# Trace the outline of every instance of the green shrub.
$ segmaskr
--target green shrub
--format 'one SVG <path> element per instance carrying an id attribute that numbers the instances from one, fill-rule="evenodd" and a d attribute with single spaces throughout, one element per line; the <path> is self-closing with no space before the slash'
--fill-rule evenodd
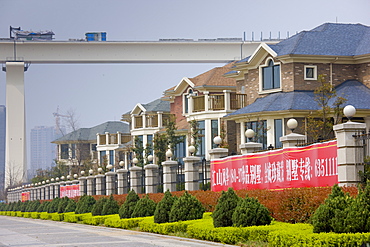
<path id="1" fill-rule="evenodd" d="M 33 200 L 35 201 L 31 201 L 28 205 L 26 209 L 27 212 L 37 212 L 37 210 L 40 205 L 41 204 L 39 200 Z"/>
<path id="2" fill-rule="evenodd" d="M 105 218 L 104 225 L 108 227 L 120 228 L 122 227 L 121 220 L 118 214 L 107 218 L 106 220 Z"/>
<path id="3" fill-rule="evenodd" d="M 131 218 L 143 217 L 152 216 L 154 215 L 154 212 L 156 208 L 156 203 L 147 196 L 149 195 L 146 195 L 146 196 L 142 198 L 136 203 L 133 213 L 132 212 Z"/>
<path id="4" fill-rule="evenodd" d="M 93 197 L 88 195 L 83 195 L 79 200 L 76 205 L 76 208 L 75 213 L 78 214 L 90 213 L 91 212 L 93 207 L 96 202 L 96 201 Z"/>
<path id="5" fill-rule="evenodd" d="M 69 199 L 69 198 L 65 196 L 66 197 L 61 198 L 59 201 L 57 211 L 59 213 L 64 213 L 65 209 L 66 208 L 68 204 L 71 199 Z"/>
<path id="6" fill-rule="evenodd" d="M 232 221 L 234 226 L 241 227 L 267 225 L 271 223 L 272 218 L 268 209 L 264 206 L 255 198 L 246 197 L 247 198 L 239 202 L 232 216 Z"/>
<path id="7" fill-rule="evenodd" d="M 121 206 L 119 210 L 119 214 L 121 219 L 124 218 L 130 218 L 135 208 L 136 204 L 139 200 L 140 199 L 139 197 L 134 190 L 131 190 L 128 194 L 126 200 Z"/>
<path id="8" fill-rule="evenodd" d="M 93 216 L 100 215 L 102 215 L 102 212 L 104 204 L 107 202 L 107 198 L 105 197 L 101 197 L 101 198 L 97 200 L 92 209 L 91 212 Z"/>
<path id="9" fill-rule="evenodd" d="M 238 203 L 241 199 L 236 195 L 235 191 L 231 188 L 230 188 L 226 191 L 228 192 L 222 191 L 221 197 L 219 199 L 214 211 L 212 215 L 214 227 L 223 227 L 232 226 L 233 224 L 232 218 L 233 214 L 234 211 L 238 204 Z"/>
<path id="10" fill-rule="evenodd" d="M 345 211 L 346 208 L 351 207 L 351 205 L 355 200 L 347 194 L 346 195 L 338 185 L 333 185 L 332 192 L 322 205 L 320 205 L 313 215 L 311 219 L 312 223 L 314 227 L 313 231 L 317 233 L 322 232 L 335 232 L 339 233 L 342 232 L 346 232 L 346 227 L 345 222 L 348 211 Z"/>
<path id="11" fill-rule="evenodd" d="M 195 197 L 190 194 L 186 191 L 185 192 L 180 198 L 179 198 L 175 201 L 171 209 L 169 218 L 170 222 L 182 221 L 198 219 L 201 219 L 205 210 L 200 201 Z"/>
<path id="12" fill-rule="evenodd" d="M 35 219 L 39 219 L 40 217 L 40 212 L 31 212 L 31 218 Z"/>
<path id="13" fill-rule="evenodd" d="M 52 215 L 51 213 L 45 212 L 41 212 L 40 215 L 40 219 L 44 220 L 48 220 L 51 219 Z"/>
<path id="14" fill-rule="evenodd" d="M 114 199 L 112 194 L 104 205 L 102 211 L 102 215 L 109 215 L 118 214 L 119 210 L 119 206 L 117 201 L 115 200 Z"/>
<path id="15" fill-rule="evenodd" d="M 43 201 L 45 202 L 41 203 L 37 209 L 37 212 L 46 212 L 48 208 L 50 203 L 52 202 L 48 201 Z"/>
<path id="16" fill-rule="evenodd" d="M 69 199 L 67 206 L 64 211 L 65 213 L 70 212 L 75 212 L 76 208 L 76 203 L 72 198 L 70 201 Z"/>
<path id="17" fill-rule="evenodd" d="M 61 200 L 61 198 L 57 197 L 53 199 L 50 203 L 47 208 L 44 208 L 44 210 L 45 210 L 49 213 L 53 213 L 58 212 L 58 209 L 59 203 Z"/>
<path id="18" fill-rule="evenodd" d="M 64 219 L 64 213 L 52 213 L 50 214 L 51 216 L 51 220 L 56 221 L 63 221 Z"/>
<path id="19" fill-rule="evenodd" d="M 177 198 L 173 197 L 169 190 L 167 190 L 164 195 L 163 199 L 157 204 L 154 214 L 154 222 L 157 223 L 165 223 L 169 222 L 169 216 L 172 206 L 176 199 Z"/>

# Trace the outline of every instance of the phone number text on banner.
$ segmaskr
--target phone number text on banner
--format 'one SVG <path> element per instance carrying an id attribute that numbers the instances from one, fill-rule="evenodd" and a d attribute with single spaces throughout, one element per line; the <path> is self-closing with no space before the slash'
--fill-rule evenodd
<path id="1" fill-rule="evenodd" d="M 227 190 L 230 186 L 236 190 L 243 189 L 272 189 L 302 187 L 310 187 L 331 186 L 338 183 L 337 156 L 337 141 L 330 141 L 324 143 L 314 144 L 309 146 L 296 148 L 288 148 L 272 151 L 236 156 L 232 156 L 225 158 L 211 161 L 211 185 L 212 191 L 218 191 Z"/>

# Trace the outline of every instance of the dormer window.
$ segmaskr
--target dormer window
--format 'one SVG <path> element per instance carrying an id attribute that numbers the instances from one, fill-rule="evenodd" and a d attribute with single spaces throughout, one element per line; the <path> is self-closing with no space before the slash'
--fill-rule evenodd
<path id="1" fill-rule="evenodd" d="M 280 89 L 280 64 L 275 64 L 273 60 L 271 59 L 270 59 L 265 67 L 261 67 L 262 77 L 262 90 Z"/>
<path id="2" fill-rule="evenodd" d="M 317 80 L 317 66 L 312 65 L 308 65 L 306 66 L 305 64 L 304 69 L 304 80 Z"/>

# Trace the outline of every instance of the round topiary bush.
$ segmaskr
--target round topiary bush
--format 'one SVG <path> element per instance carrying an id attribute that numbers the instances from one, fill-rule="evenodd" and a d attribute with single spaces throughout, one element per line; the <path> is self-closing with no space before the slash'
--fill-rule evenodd
<path id="1" fill-rule="evenodd" d="M 75 213 L 77 214 L 90 213 L 93 207 L 96 202 L 96 201 L 93 197 L 88 195 L 83 195 L 79 200 L 76 205 L 76 209 Z"/>
<path id="2" fill-rule="evenodd" d="M 54 213 L 58 212 L 58 206 L 61 199 L 62 198 L 57 197 L 53 199 L 48 206 L 46 210 L 49 213 Z M 44 209 L 45 211 L 45 208 Z"/>
<path id="3" fill-rule="evenodd" d="M 271 223 L 272 218 L 268 209 L 264 206 L 255 198 L 246 197 L 248 198 L 240 201 L 234 212 L 232 216 L 232 221 L 234 226 L 241 227 L 254 226 L 267 225 Z"/>
<path id="4" fill-rule="evenodd" d="M 69 199 L 69 198 L 65 196 L 66 197 L 61 198 L 59 201 L 57 212 L 60 213 L 64 213 L 65 209 L 66 208 L 68 204 L 71 199 Z"/>
<path id="5" fill-rule="evenodd" d="M 75 212 L 76 208 L 76 202 L 72 199 L 70 200 L 69 200 L 68 204 L 64 211 L 64 213 L 71 212 Z"/>
<path id="6" fill-rule="evenodd" d="M 172 222 L 191 220 L 197 219 L 201 219 L 205 210 L 200 201 L 195 197 L 190 194 L 186 191 L 185 192 L 180 198 L 179 198 L 175 201 L 171 209 L 169 217 L 169 221 Z"/>
<path id="7" fill-rule="evenodd" d="M 104 205 L 102 211 L 102 215 L 105 215 L 118 214 L 119 210 L 119 206 L 116 200 L 115 201 L 112 194 Z"/>
<path id="8" fill-rule="evenodd" d="M 49 204 L 52 202 L 48 201 L 43 201 L 45 202 L 41 203 L 37 209 L 37 212 L 47 212 L 47 208 L 48 210 Z"/>
<path id="9" fill-rule="evenodd" d="M 37 210 L 40 205 L 41 204 L 39 200 L 33 200 L 35 201 L 31 201 L 31 204 L 30 202 L 26 210 L 28 212 L 37 212 Z"/>
<path id="10" fill-rule="evenodd" d="M 146 195 L 146 196 L 142 198 L 137 202 L 133 212 L 131 216 L 133 218 L 142 217 L 153 216 L 156 208 L 156 203 L 147 196 L 149 195 Z"/>
<path id="11" fill-rule="evenodd" d="M 102 215 L 102 212 L 104 204 L 109 200 L 105 197 L 101 197 L 101 198 L 97 200 L 92 209 L 91 214 L 94 216 L 98 215 Z"/>
<path id="12" fill-rule="evenodd" d="M 345 222 L 346 214 L 345 209 L 350 207 L 354 200 L 349 194 L 346 195 L 338 185 L 333 185 L 332 192 L 322 205 L 320 205 L 311 217 L 311 221 L 313 226 L 313 230 L 315 233 L 326 232 L 345 232 Z"/>
<path id="13" fill-rule="evenodd" d="M 229 188 L 226 192 L 222 191 L 221 197 L 220 197 L 213 213 L 212 214 L 214 227 L 225 227 L 232 226 L 233 224 L 232 218 L 234 211 L 238 204 L 238 203 L 241 199 L 236 195 L 235 191 L 231 188 Z"/>
<path id="14" fill-rule="evenodd" d="M 176 198 L 172 196 L 172 195 L 169 190 L 167 190 L 164 195 L 163 199 L 157 204 L 154 214 L 154 222 L 157 223 L 165 223 L 169 222 L 169 215 L 174 202 L 175 202 Z"/>
<path id="15" fill-rule="evenodd" d="M 140 199 L 139 197 L 134 190 L 131 190 L 128 194 L 126 198 L 126 200 L 121 206 L 119 210 L 119 214 L 120 218 L 131 218 L 131 216 L 135 208 L 136 204 L 139 200 Z"/>

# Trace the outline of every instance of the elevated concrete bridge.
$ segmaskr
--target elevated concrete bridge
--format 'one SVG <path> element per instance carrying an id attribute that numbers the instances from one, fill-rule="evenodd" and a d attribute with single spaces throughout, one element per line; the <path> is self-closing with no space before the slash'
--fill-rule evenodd
<path id="1" fill-rule="evenodd" d="M 165 41 L 117 42 L 57 41 L 34 41 L 0 40 L 0 60 L 3 69 L 6 73 L 6 142 L 5 187 L 17 182 L 26 182 L 26 134 L 24 90 L 24 73 L 27 69 L 29 64 L 79 64 L 102 63 L 225 63 L 243 58 L 252 54 L 262 42 L 226 41 L 192 41 L 188 42 L 180 41 Z M 277 41 L 267 41 L 264 43 L 277 43 Z"/>

